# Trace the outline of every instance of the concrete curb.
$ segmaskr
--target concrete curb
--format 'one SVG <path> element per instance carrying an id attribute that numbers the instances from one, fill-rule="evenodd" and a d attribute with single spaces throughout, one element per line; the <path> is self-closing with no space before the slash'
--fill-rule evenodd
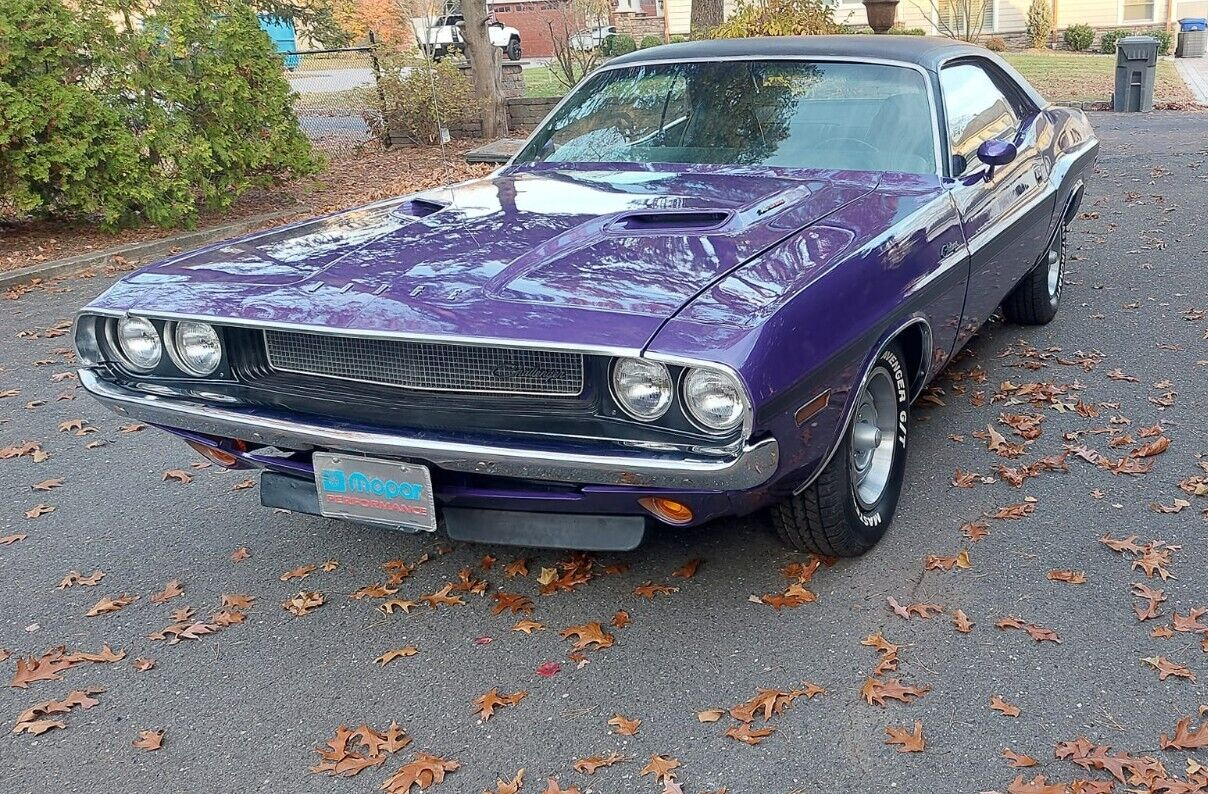
<path id="1" fill-rule="evenodd" d="M 185 251 L 223 240 L 244 235 L 272 221 L 311 212 L 306 206 L 254 216 L 229 224 L 186 232 L 152 240 L 132 243 L 100 251 L 77 255 L 7 272 L 0 272 L 0 290 L 15 287 L 37 280 L 43 280 L 71 275 L 93 268 L 98 268 L 113 264 L 116 256 L 130 263 L 140 263 L 146 260 L 168 256 L 174 249 Z"/>

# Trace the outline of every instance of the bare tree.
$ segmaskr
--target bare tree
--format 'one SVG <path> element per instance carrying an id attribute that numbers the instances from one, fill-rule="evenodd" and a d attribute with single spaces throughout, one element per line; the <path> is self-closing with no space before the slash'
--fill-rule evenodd
<path id="1" fill-rule="evenodd" d="M 464 21 L 464 35 L 467 57 L 470 62 L 476 99 L 481 103 L 482 115 L 482 131 L 485 138 L 493 139 L 507 134 L 506 108 L 502 84 L 501 56 L 500 49 L 490 42 L 488 27 L 488 14 L 486 0 L 462 0 L 462 10 Z"/>
<path id="2" fill-rule="evenodd" d="M 570 0 L 561 6 L 561 12 L 556 18 L 547 20 L 554 51 L 554 58 L 550 65 L 550 70 L 555 79 L 567 89 L 571 88 L 599 65 L 602 55 L 585 25 L 597 27 L 607 24 L 608 14 L 612 4 L 609 0 Z"/>
<path id="3" fill-rule="evenodd" d="M 722 24 L 725 18 L 724 9 L 724 0 L 691 0 L 691 9 L 690 24 L 693 31 L 710 29 Z"/>
<path id="4" fill-rule="evenodd" d="M 984 27 L 986 11 L 993 0 L 928 0 L 929 16 L 937 20 L 937 29 L 940 34 L 951 38 L 968 42 L 976 42 L 980 40 Z M 928 11 L 915 4 L 926 15 Z"/>

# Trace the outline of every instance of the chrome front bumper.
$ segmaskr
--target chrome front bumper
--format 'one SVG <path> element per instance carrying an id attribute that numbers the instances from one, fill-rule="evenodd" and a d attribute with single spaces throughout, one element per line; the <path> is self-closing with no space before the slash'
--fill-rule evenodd
<path id="1" fill-rule="evenodd" d="M 445 470 L 543 481 L 700 490 L 742 491 L 767 483 L 778 467 L 779 455 L 777 440 L 769 438 L 744 446 L 735 456 L 712 458 L 671 451 L 642 449 L 630 454 L 598 454 L 475 444 L 429 436 L 406 436 L 341 427 L 331 427 L 203 403 L 181 397 L 155 395 L 129 389 L 103 379 L 90 369 L 79 369 L 80 383 L 92 396 L 118 414 L 152 424 L 290 450 L 322 449 L 422 461 Z"/>

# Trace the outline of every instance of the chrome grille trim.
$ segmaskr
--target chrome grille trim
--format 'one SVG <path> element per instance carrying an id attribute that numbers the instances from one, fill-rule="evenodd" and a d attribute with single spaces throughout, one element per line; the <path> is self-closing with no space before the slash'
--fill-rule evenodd
<path id="1" fill-rule="evenodd" d="M 582 393 L 584 381 L 584 358 L 582 354 L 562 351 L 349 337 L 265 329 L 264 336 L 266 356 L 270 367 L 276 371 L 409 389 L 418 391 L 572 397 Z"/>

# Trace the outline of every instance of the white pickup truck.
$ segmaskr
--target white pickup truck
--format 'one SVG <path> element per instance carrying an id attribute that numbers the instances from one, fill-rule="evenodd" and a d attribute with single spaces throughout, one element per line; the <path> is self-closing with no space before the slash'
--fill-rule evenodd
<path id="1" fill-rule="evenodd" d="M 425 19 L 413 20 L 419 42 L 425 51 L 437 60 L 450 53 L 463 51 L 465 46 L 462 27 L 464 20 L 461 14 L 436 17 L 431 23 Z M 521 41 L 519 31 L 498 21 L 491 21 L 488 26 L 490 41 L 502 50 L 510 61 L 519 61 L 522 56 Z"/>

